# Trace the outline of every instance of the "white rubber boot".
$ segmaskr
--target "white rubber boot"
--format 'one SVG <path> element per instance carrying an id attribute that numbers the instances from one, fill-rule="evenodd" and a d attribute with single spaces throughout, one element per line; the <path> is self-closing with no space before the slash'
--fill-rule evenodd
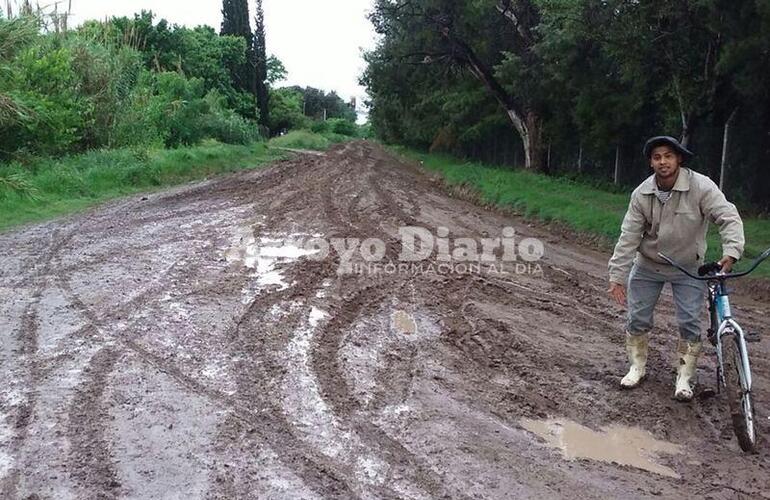
<path id="1" fill-rule="evenodd" d="M 628 372 L 622 379 L 620 383 L 622 388 L 632 388 L 637 386 L 645 376 L 648 351 L 649 334 L 647 333 L 636 335 L 632 335 L 626 332 L 626 350 L 631 367 Z"/>
<path id="2" fill-rule="evenodd" d="M 689 401 L 692 399 L 698 358 L 701 352 L 702 342 L 689 342 L 680 338 L 678 346 L 678 357 L 677 375 L 675 391 L 675 399 L 681 401 Z"/>

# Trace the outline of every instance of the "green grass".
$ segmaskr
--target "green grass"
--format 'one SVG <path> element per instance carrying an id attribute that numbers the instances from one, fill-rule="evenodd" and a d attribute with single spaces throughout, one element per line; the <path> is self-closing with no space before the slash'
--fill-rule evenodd
<path id="1" fill-rule="evenodd" d="M 318 133 L 307 130 L 293 130 L 282 136 L 273 138 L 269 142 L 270 146 L 297 149 L 313 150 L 322 151 L 327 149 L 333 144 L 355 139 L 352 137 L 328 132 Z"/>
<path id="2" fill-rule="evenodd" d="M 108 199 L 132 193 L 155 190 L 168 186 L 219 174 L 258 166 L 284 156 L 283 152 L 272 149 L 262 142 L 243 146 L 222 144 L 215 141 L 206 141 L 202 145 L 168 150 L 121 149 L 96 151 L 55 159 L 40 159 L 24 166 L 18 164 L 0 165 L 0 231 L 22 224 L 81 210 Z"/>
<path id="3" fill-rule="evenodd" d="M 626 193 L 609 192 L 575 180 L 547 176 L 522 170 L 489 166 L 444 155 L 421 153 L 400 147 L 390 147 L 394 152 L 421 161 L 426 169 L 440 174 L 448 185 L 470 187 L 483 202 L 520 213 L 527 217 L 547 222 L 555 221 L 563 224 L 576 231 L 599 237 L 609 247 L 618 239 L 620 227 L 630 196 L 630 191 Z M 743 218 L 746 241 L 744 257 L 735 270 L 745 269 L 750 261 L 770 246 L 770 219 Z M 721 255 L 721 245 L 717 228 L 712 225 L 708 235 L 708 260 L 718 260 Z M 751 276 L 770 277 L 770 264 L 766 261 Z"/>

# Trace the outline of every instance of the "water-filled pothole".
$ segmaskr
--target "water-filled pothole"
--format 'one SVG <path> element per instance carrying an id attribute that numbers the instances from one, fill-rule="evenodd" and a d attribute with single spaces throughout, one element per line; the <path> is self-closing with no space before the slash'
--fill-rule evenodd
<path id="1" fill-rule="evenodd" d="M 564 458 L 570 460 L 582 458 L 631 466 L 676 479 L 680 477 L 673 469 L 655 462 L 659 454 L 677 454 L 682 452 L 682 446 L 655 439 L 652 434 L 642 429 L 615 425 L 610 426 L 600 431 L 595 431 L 577 423 L 566 419 L 533 420 L 524 418 L 519 422 L 525 429 L 544 439 L 549 446 L 560 450 Z"/>
<path id="2" fill-rule="evenodd" d="M 410 335 L 416 333 L 417 327 L 415 320 L 411 315 L 404 311 L 398 310 L 393 313 L 392 319 L 394 328 L 398 333 Z"/>
<path id="3" fill-rule="evenodd" d="M 276 266 L 295 261 L 299 258 L 315 254 L 319 250 L 305 248 L 300 244 L 304 241 L 299 236 L 311 236 L 301 234 L 266 236 L 256 237 L 252 227 L 243 227 L 238 229 L 233 239 L 232 246 L 225 250 L 224 255 L 227 262 L 239 263 L 254 271 L 249 275 L 256 280 L 244 287 L 242 302 L 247 304 L 263 289 L 269 286 L 276 286 L 280 290 L 287 288 L 289 284 L 284 281 L 283 275 Z"/>

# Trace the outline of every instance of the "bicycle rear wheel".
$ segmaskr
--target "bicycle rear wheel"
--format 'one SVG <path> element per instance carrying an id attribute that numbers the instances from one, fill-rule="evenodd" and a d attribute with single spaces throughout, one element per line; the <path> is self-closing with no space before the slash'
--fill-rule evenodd
<path id="1" fill-rule="evenodd" d="M 743 390 L 745 383 L 744 369 L 736 339 L 734 335 L 725 335 L 722 339 L 722 350 L 726 391 L 734 431 L 742 450 L 748 452 L 754 452 L 756 448 L 757 435 L 753 401 L 750 393 Z"/>

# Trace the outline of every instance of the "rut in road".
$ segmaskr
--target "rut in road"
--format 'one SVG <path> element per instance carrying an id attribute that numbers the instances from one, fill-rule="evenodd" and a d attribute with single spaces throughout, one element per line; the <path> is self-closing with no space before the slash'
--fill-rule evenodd
<path id="1" fill-rule="evenodd" d="M 675 323 L 670 295 L 659 310 L 647 382 L 636 392 L 620 392 L 616 386 L 625 366 L 621 315 L 604 293 L 607 254 L 578 244 L 568 232 L 538 225 L 472 203 L 411 163 L 394 157 L 380 146 L 360 140 L 336 146 L 323 155 L 298 154 L 262 170 L 243 172 L 139 198 L 119 200 L 82 214 L 2 235 L 0 376 L 7 382 L 0 390 L 0 495 L 4 498 L 162 498 L 173 492 L 192 498 L 467 498 L 582 497 L 700 495 L 707 490 L 715 498 L 767 495 L 770 459 L 764 445 L 757 456 L 738 453 L 723 397 L 703 398 L 683 406 L 671 400 Z M 384 262 L 397 262 L 402 249 L 399 227 L 446 228 L 448 238 L 499 238 L 504 227 L 514 227 L 517 239 L 534 237 L 545 243 L 545 257 L 518 272 L 436 272 L 442 262 L 435 254 L 422 262 L 425 272 L 388 272 L 382 267 L 342 274 L 338 252 L 319 260 L 300 244 L 314 238 L 376 238 L 385 242 Z M 569 462 L 519 425 L 523 418 L 567 418 L 597 430 L 612 423 L 641 427 L 659 439 L 683 445 L 683 453 L 654 457 L 681 476 L 679 480 L 600 461 Z M 766 344 L 752 345 L 760 432 L 766 428 L 770 361 Z M 767 304 L 737 303 L 749 327 L 760 330 L 768 324 Z M 702 386 L 710 384 L 715 360 L 707 355 L 700 369 Z M 350 262 L 363 267 L 368 263 L 356 252 Z M 262 250 L 280 249 L 272 258 Z"/>

